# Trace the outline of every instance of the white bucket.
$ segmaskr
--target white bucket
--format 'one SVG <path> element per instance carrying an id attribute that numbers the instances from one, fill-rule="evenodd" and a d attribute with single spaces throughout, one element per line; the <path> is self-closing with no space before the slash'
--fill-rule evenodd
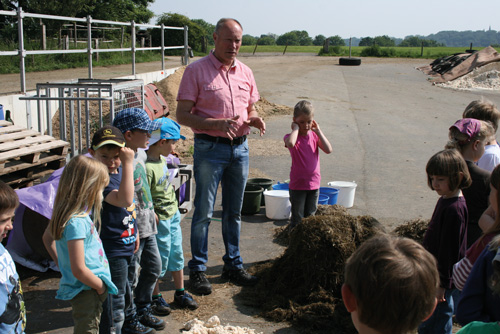
<path id="1" fill-rule="evenodd" d="M 328 186 L 339 189 L 338 197 L 337 200 L 337 204 L 348 208 L 352 207 L 354 202 L 355 192 L 357 185 L 355 182 L 339 181 L 331 181 L 333 182 L 328 182 Z"/>
<path id="2" fill-rule="evenodd" d="M 265 199 L 266 217 L 273 220 L 282 220 L 290 218 L 291 210 L 291 204 L 289 200 L 289 191 L 285 190 L 271 190 L 269 191 L 265 191 L 263 192 Z"/>

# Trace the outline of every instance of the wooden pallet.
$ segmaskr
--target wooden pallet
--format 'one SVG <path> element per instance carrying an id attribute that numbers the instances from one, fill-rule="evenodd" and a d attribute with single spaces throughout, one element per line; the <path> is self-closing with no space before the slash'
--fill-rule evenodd
<path id="1" fill-rule="evenodd" d="M 43 177 L 51 173 L 65 164 L 69 146 L 68 142 L 56 139 L 50 136 L 43 135 L 33 130 L 28 130 L 19 126 L 13 125 L 11 122 L 0 120 L 0 179 L 10 185 L 14 188 L 18 188 L 32 185 L 34 181 Z"/>

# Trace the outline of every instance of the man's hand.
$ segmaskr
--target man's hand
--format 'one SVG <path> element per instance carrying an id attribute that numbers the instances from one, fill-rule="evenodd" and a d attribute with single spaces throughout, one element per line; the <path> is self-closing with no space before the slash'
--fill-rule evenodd
<path id="1" fill-rule="evenodd" d="M 260 130 L 260 136 L 264 135 L 265 133 L 265 127 L 266 129 L 265 123 L 261 117 L 249 117 L 247 121 L 243 122 L 249 126 L 255 127 L 256 128 Z"/>
<path id="2" fill-rule="evenodd" d="M 232 140 L 236 135 L 236 128 L 237 120 L 238 120 L 240 116 L 239 115 L 235 116 L 235 117 L 227 119 L 221 119 L 217 120 L 218 122 L 218 130 L 220 130 L 226 133 L 228 137 Z"/>

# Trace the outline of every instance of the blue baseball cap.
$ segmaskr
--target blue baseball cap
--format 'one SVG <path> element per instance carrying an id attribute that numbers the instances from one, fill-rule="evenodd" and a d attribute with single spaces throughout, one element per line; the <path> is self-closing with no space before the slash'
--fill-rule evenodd
<path id="1" fill-rule="evenodd" d="M 117 113 L 113 121 L 113 126 L 117 127 L 122 133 L 132 130 L 137 129 L 144 130 L 150 132 L 159 129 L 160 125 L 151 120 L 145 110 L 140 108 L 127 108 Z"/>
<path id="2" fill-rule="evenodd" d="M 164 117 L 157 119 L 153 123 L 159 124 L 159 128 L 151 133 L 151 137 L 149 140 L 149 147 L 162 139 L 171 139 L 175 140 L 182 139 L 186 138 L 180 134 L 180 125 L 176 122 L 171 119 Z"/>

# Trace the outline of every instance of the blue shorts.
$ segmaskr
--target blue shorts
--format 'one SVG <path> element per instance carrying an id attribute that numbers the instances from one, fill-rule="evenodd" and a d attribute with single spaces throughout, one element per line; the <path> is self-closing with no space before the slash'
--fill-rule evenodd
<path id="1" fill-rule="evenodd" d="M 162 265 L 160 277 L 163 277 L 167 272 L 173 272 L 178 271 L 184 268 L 184 260 L 182 244 L 182 233 L 180 223 L 181 219 L 180 212 L 178 211 L 169 219 L 163 220 L 159 220 L 158 231 L 156 237 Z"/>

